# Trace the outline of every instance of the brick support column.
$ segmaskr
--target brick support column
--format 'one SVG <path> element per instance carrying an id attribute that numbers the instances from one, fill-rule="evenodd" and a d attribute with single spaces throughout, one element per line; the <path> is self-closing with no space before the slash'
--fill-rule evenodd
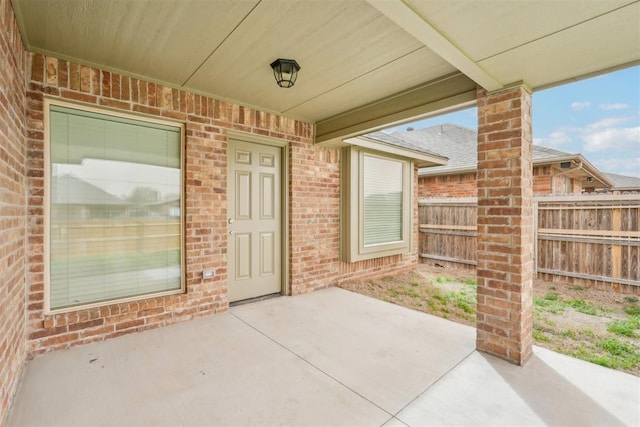
<path id="1" fill-rule="evenodd" d="M 497 356 L 519 365 L 523 365 L 532 353 L 532 290 L 533 268 L 533 214 L 532 167 L 531 94 L 524 86 L 518 86 L 488 95 L 483 89 L 478 89 L 478 198 L 477 279 L 478 285 L 477 326 L 477 349 Z"/>

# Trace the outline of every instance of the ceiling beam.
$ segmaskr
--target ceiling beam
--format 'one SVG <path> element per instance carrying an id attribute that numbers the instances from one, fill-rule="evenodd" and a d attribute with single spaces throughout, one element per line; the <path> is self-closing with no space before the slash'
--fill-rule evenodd
<path id="1" fill-rule="evenodd" d="M 361 135 L 440 113 L 456 110 L 474 105 L 476 101 L 476 83 L 462 73 L 456 72 L 391 96 L 332 117 L 318 121 L 315 127 L 315 144 L 338 146 L 343 144 L 343 139 Z"/>
<path id="2" fill-rule="evenodd" d="M 435 28 L 423 17 L 401 0 L 367 0 L 370 4 L 419 41 L 488 91 L 496 91 L 504 86 L 482 68 Z"/>

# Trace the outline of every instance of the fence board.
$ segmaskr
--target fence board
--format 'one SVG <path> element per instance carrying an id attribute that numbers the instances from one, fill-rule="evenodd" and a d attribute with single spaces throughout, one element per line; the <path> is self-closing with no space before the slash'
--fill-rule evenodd
<path id="1" fill-rule="evenodd" d="M 561 197 L 535 197 L 535 267 L 539 273 L 590 280 L 597 282 L 615 283 L 640 287 L 640 194 L 624 195 L 577 196 Z M 477 230 L 477 200 L 473 198 L 427 198 L 420 201 L 419 210 L 420 232 L 420 253 L 424 258 L 470 265 L 476 265 Z"/>

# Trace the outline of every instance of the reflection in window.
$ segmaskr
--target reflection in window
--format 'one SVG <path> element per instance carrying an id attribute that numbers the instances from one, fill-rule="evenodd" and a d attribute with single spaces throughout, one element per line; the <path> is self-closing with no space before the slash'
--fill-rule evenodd
<path id="1" fill-rule="evenodd" d="M 182 286 L 181 261 L 182 233 L 180 210 L 182 194 L 181 175 L 181 128 L 52 105 L 50 115 L 50 139 L 49 256 L 49 275 L 50 309 L 54 310 L 131 297 L 180 290 Z"/>

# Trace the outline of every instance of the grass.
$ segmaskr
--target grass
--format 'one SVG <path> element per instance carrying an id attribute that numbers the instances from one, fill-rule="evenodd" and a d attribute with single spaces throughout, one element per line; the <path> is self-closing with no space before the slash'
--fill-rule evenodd
<path id="1" fill-rule="evenodd" d="M 632 346 L 616 338 L 607 338 L 597 342 L 597 347 L 602 350 L 601 354 L 595 351 L 585 352 L 586 360 L 609 368 L 618 369 L 622 368 L 624 370 L 632 368 L 640 363 L 640 353 Z"/>
<path id="2" fill-rule="evenodd" d="M 582 299 L 564 299 L 556 292 L 546 294 L 542 297 L 534 297 L 534 306 L 535 306 L 549 313 L 556 314 L 563 314 L 567 308 L 571 308 L 581 313 L 594 316 L 600 315 L 608 310 L 598 307 L 591 303 L 587 302 Z"/>
<path id="3" fill-rule="evenodd" d="M 615 320 L 610 323 L 607 328 L 608 331 L 620 336 L 624 336 L 634 338 L 639 336 L 636 332 L 636 330 L 640 329 L 640 316 L 630 316 L 624 320 Z"/>
<path id="4" fill-rule="evenodd" d="M 625 307 L 624 310 L 625 313 L 630 316 L 640 316 L 640 307 L 636 306 L 632 306 L 628 307 Z"/>
<path id="5" fill-rule="evenodd" d="M 549 293 L 541 297 L 534 296 L 533 300 L 534 308 L 541 309 L 549 313 L 558 314 L 562 314 L 567 306 L 560 301 L 557 293 Z"/>

